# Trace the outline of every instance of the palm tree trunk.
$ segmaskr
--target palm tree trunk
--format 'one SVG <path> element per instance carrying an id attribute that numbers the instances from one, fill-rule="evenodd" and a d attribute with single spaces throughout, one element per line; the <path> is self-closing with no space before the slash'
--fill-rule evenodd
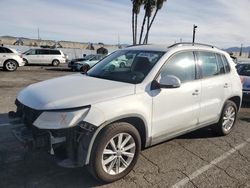
<path id="1" fill-rule="evenodd" d="M 136 13 L 135 18 L 135 30 L 134 39 L 136 45 L 137 43 L 137 21 L 138 15 Z"/>
<path id="2" fill-rule="evenodd" d="M 134 17 L 134 13 L 132 10 L 132 32 L 133 42 L 133 46 L 135 43 L 135 28 Z"/>
<path id="3" fill-rule="evenodd" d="M 148 31 L 150 23 L 150 17 L 148 15 L 147 20 L 147 31 Z M 144 39 L 143 44 L 147 44 L 148 43 L 146 35 L 145 34 L 145 38 Z M 146 32 L 146 34 L 147 34 L 147 33 Z"/>
<path id="4" fill-rule="evenodd" d="M 142 37 L 144 29 L 146 18 L 146 12 L 144 15 L 143 22 L 141 27 L 141 31 L 140 35 L 139 44 L 141 44 Z"/>
<path id="5" fill-rule="evenodd" d="M 152 19 L 147 30 L 144 40 L 144 42 L 148 42 L 148 37 L 150 29 L 154 21 L 159 9 L 156 9 L 156 10 Z"/>

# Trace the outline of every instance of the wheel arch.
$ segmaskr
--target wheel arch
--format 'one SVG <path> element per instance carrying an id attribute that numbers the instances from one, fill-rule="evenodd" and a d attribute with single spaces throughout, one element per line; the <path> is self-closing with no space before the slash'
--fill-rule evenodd
<path id="1" fill-rule="evenodd" d="M 237 108 L 238 112 L 239 111 L 241 104 L 241 97 L 239 96 L 232 96 L 234 97 L 229 97 L 231 98 L 227 99 L 232 101 L 236 104 Z"/>
<path id="2" fill-rule="evenodd" d="M 141 137 L 142 149 L 148 146 L 149 144 L 147 139 L 148 137 L 148 129 L 145 122 L 144 118 L 143 118 L 139 115 L 138 115 L 132 114 L 134 115 L 130 115 L 124 116 L 110 120 L 109 120 L 105 122 L 97 129 L 90 142 L 89 146 L 85 163 L 85 165 L 89 164 L 90 158 L 91 158 L 92 150 L 94 143 L 102 131 L 107 126 L 113 123 L 120 122 L 126 122 L 130 124 L 135 127 L 138 131 Z"/>
<path id="3" fill-rule="evenodd" d="M 11 60 L 16 62 L 16 63 L 19 68 L 19 64 L 15 59 L 9 58 L 11 59 L 6 59 L 3 64 L 4 67 L 6 63 Z"/>

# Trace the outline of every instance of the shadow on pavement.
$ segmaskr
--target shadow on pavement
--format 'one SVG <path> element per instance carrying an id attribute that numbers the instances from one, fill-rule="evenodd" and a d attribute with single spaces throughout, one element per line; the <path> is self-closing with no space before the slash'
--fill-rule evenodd
<path id="1" fill-rule="evenodd" d="M 243 102 L 241 108 L 250 108 L 250 102 Z"/>
<path id="2" fill-rule="evenodd" d="M 56 67 L 52 68 L 45 68 L 45 70 L 52 71 L 59 71 L 68 72 L 72 72 L 72 70 L 68 68 L 62 67 Z"/>

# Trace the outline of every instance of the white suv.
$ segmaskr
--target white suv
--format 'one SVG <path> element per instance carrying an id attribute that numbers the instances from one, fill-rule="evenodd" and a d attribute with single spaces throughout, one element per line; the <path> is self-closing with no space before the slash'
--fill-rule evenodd
<path id="1" fill-rule="evenodd" d="M 20 54 L 14 49 L 9 48 L 0 46 L 0 67 L 2 67 L 5 69 L 3 70 L 11 71 L 15 71 L 19 66 L 23 66 L 24 64 L 24 62 Z"/>
<path id="2" fill-rule="evenodd" d="M 237 115 L 241 105 L 242 93 L 242 85 L 229 54 L 209 45 L 183 43 L 167 47 L 147 45 L 130 47 L 113 53 L 102 60 L 85 74 L 75 74 L 46 81 L 29 86 L 19 93 L 16 101 L 17 111 L 8 113 L 9 115 L 24 123 L 23 127 L 13 130 L 17 138 L 30 146 L 39 147 L 46 147 L 50 153 L 56 156 L 59 165 L 69 167 L 88 165 L 91 173 L 97 178 L 106 182 L 110 182 L 120 179 L 130 172 L 137 160 L 141 149 L 170 139 L 205 126 L 211 125 L 219 135 L 228 135 L 234 127 Z M 130 60 L 130 66 L 113 68 L 113 61 L 118 58 Z"/>
<path id="3" fill-rule="evenodd" d="M 23 57 L 26 65 L 31 64 L 50 64 L 54 66 L 57 66 L 61 63 L 66 63 L 67 57 L 66 59 L 66 55 L 60 50 L 52 49 L 31 49 L 25 52 L 24 51 Z"/>

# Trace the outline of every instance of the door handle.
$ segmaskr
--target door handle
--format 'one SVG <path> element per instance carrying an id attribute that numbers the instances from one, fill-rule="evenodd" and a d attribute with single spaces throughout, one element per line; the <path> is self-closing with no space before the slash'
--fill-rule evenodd
<path id="1" fill-rule="evenodd" d="M 195 90 L 192 94 L 194 96 L 200 95 L 199 94 L 199 90 Z"/>
<path id="2" fill-rule="evenodd" d="M 224 88 L 228 88 L 229 87 L 228 83 L 225 83 L 224 86 Z"/>

